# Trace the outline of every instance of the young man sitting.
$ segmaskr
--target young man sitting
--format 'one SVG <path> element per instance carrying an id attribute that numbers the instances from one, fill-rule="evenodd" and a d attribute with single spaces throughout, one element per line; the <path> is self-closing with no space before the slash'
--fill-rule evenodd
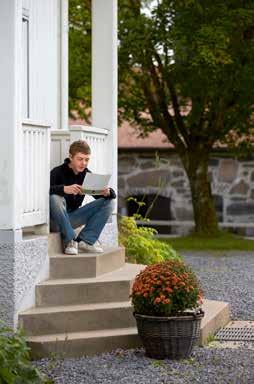
<path id="1" fill-rule="evenodd" d="M 69 150 L 69 158 L 65 159 L 64 163 L 51 171 L 50 178 L 50 218 L 51 230 L 56 231 L 60 231 L 62 237 L 64 250 L 64 254 L 74 255 L 78 254 L 78 249 L 84 252 L 95 252 L 99 253 L 104 252 L 102 248 L 95 244 L 107 221 L 112 212 L 113 208 L 112 200 L 117 196 L 112 188 L 105 187 L 101 196 L 94 196 L 95 200 L 81 207 L 85 195 L 81 195 L 81 189 L 86 173 L 90 172 L 87 166 L 90 159 L 91 151 L 89 146 L 85 141 L 79 140 L 71 144 Z M 76 237 L 74 229 L 85 224 L 85 226 Z"/>

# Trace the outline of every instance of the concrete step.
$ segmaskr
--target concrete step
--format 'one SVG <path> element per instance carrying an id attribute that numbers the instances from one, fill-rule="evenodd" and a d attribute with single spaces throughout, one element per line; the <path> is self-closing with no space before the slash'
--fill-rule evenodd
<path id="1" fill-rule="evenodd" d="M 201 323 L 201 328 L 200 345 L 206 344 L 206 343 L 210 336 L 212 336 L 222 327 L 229 323 L 230 319 L 230 308 L 228 303 L 220 301 L 210 300 L 204 300 L 202 307 L 205 313 L 205 315 Z"/>
<path id="2" fill-rule="evenodd" d="M 125 302 L 105 303 L 65 306 L 47 307 L 40 308 L 36 307 L 20 314 L 19 319 L 19 323 L 25 331 L 26 335 L 31 336 L 36 335 L 72 332 L 93 331 L 95 330 L 121 328 L 135 327 L 136 323 L 133 314 L 133 309 L 129 300 Z"/>
<path id="3" fill-rule="evenodd" d="M 33 359 L 37 359 L 54 354 L 58 354 L 64 357 L 75 357 L 87 355 L 93 355 L 99 353 L 108 352 L 120 348 L 126 349 L 140 347 L 141 345 L 141 341 L 137 333 L 136 327 L 131 328 L 115 329 L 84 332 L 62 333 L 50 335 L 36 336 L 31 336 L 27 338 L 28 345 L 31 349 L 31 355 Z"/>
<path id="4" fill-rule="evenodd" d="M 120 328 L 120 323 L 117 328 L 113 329 L 94 330 L 74 332 L 57 332 L 53 334 L 47 334 L 36 336 L 28 336 L 27 340 L 32 353 L 32 358 L 40 358 L 49 356 L 53 352 L 65 357 L 71 357 L 96 354 L 113 350 L 119 348 L 127 349 L 141 346 L 141 342 L 137 332 L 136 326 L 132 326 L 124 328 Z M 205 312 L 205 316 L 201 322 L 201 328 L 199 344 L 201 345 L 205 344 L 209 336 L 213 335 L 220 328 L 226 325 L 230 321 L 229 306 L 227 303 L 209 300 L 205 300 L 203 306 Z M 53 309 L 50 310 L 52 314 Z M 112 311 L 114 310 L 113 306 Z"/>
<path id="5" fill-rule="evenodd" d="M 59 255 L 63 253 L 62 241 L 61 238 L 60 233 L 49 233 L 48 236 L 48 251 L 49 255 L 55 255 L 59 254 Z"/>
<path id="6" fill-rule="evenodd" d="M 120 268 L 124 266 L 125 260 L 125 251 L 123 247 L 118 247 L 116 248 L 112 248 L 106 249 L 104 253 L 100 254 L 84 253 L 79 253 L 79 255 L 73 256 L 66 255 L 62 254 L 57 254 L 53 256 L 50 256 L 50 279 L 62 279 L 69 278 L 73 279 L 78 278 L 84 278 L 95 277 L 115 270 Z"/>
<path id="7" fill-rule="evenodd" d="M 131 264 L 126 263 L 123 267 L 112 272 L 101 275 L 94 278 L 72 279 L 51 279 L 41 283 L 36 286 L 36 305 L 40 307 L 45 306 L 70 305 L 97 303 L 120 302 L 128 300 L 132 283 L 135 277 L 144 267 L 143 265 Z"/>

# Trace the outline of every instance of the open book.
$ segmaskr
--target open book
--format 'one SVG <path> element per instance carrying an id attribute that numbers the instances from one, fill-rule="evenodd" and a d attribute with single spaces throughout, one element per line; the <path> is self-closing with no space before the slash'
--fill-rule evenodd
<path id="1" fill-rule="evenodd" d="M 86 175 L 84 181 L 82 185 L 81 192 L 83 194 L 97 195 L 101 195 L 104 188 L 107 187 L 110 179 L 111 175 L 108 174 L 104 175 L 92 173 L 86 173 Z"/>

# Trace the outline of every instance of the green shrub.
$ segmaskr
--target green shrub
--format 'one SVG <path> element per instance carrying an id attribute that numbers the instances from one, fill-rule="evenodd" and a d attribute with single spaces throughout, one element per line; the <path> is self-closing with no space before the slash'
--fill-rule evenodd
<path id="1" fill-rule="evenodd" d="M 136 214 L 136 215 L 130 217 L 124 216 L 120 217 L 119 230 L 119 243 L 125 247 L 126 251 L 127 260 L 132 263 L 145 264 L 145 265 L 152 264 L 172 259 L 181 259 L 180 255 L 174 250 L 170 244 L 162 242 L 155 238 L 156 230 L 152 228 L 147 226 L 143 227 L 138 227 L 136 223 L 136 219 L 142 219 L 141 216 Z"/>
<path id="2" fill-rule="evenodd" d="M 4 326 L 3 323 L 0 323 L 0 384 L 49 384 L 54 382 L 49 380 L 35 367 L 31 363 L 29 359 L 29 349 L 26 343 L 24 335 L 22 330 L 17 330 L 16 332 L 11 329 Z"/>

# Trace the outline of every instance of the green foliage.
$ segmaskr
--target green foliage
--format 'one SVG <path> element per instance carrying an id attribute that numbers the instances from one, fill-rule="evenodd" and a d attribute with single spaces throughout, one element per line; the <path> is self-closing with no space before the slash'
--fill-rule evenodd
<path id="1" fill-rule="evenodd" d="M 209 0 L 205 2 L 198 0 L 164 0 L 153 3 L 149 13 L 144 12 L 145 1 L 119 0 L 119 36 L 120 40 L 119 59 L 119 73 L 120 85 L 119 90 L 120 112 L 122 117 L 141 127 L 143 132 L 147 132 L 157 127 L 161 128 L 175 146 L 179 153 L 191 150 L 198 150 L 203 140 L 203 151 L 210 149 L 217 140 L 225 140 L 231 130 L 240 134 L 248 134 L 254 123 L 250 118 L 253 112 L 254 98 L 253 92 L 254 82 L 254 1 L 237 2 L 233 0 L 225 2 L 218 0 Z M 148 115 L 142 112 L 149 111 Z"/>
<path id="2" fill-rule="evenodd" d="M 221 232 L 216 236 L 200 236 L 194 234 L 189 236 L 172 238 L 167 239 L 163 239 L 164 242 L 169 242 L 177 251 L 186 250 L 205 250 L 222 251 L 229 250 L 250 251 L 254 251 L 254 241 L 249 239 L 245 239 L 242 237 L 229 233 L 225 232 Z"/>
<path id="3" fill-rule="evenodd" d="M 180 260 L 172 260 L 148 266 L 136 276 L 132 289 L 131 297 L 135 312 L 141 314 L 159 316 L 169 316 L 182 314 L 185 310 L 191 310 L 199 307 L 202 302 L 202 292 L 195 274 L 190 267 L 186 266 L 184 262 Z"/>
<path id="4" fill-rule="evenodd" d="M 30 363 L 29 358 L 29 349 L 27 346 L 23 332 L 19 330 L 15 332 L 11 329 L 6 327 L 0 322 L 0 384 L 49 384 L 54 383 L 49 380 L 35 367 Z"/>
<path id="5" fill-rule="evenodd" d="M 69 107 L 70 113 L 73 118 L 81 117 L 88 123 L 90 122 L 91 102 L 91 8 L 91 2 L 88 0 L 70 0 L 69 3 Z"/>
<path id="6" fill-rule="evenodd" d="M 136 223 L 136 219 L 141 218 L 138 214 L 130 217 L 125 216 L 121 217 L 120 221 L 119 230 L 119 240 L 120 244 L 124 246 L 126 250 L 126 255 L 129 262 L 134 263 L 143 264 L 147 265 L 174 258 L 179 259 L 180 257 L 178 253 L 173 249 L 171 245 L 160 241 L 153 236 L 158 232 L 154 229 L 146 226 L 142 227 L 138 227 Z"/>

